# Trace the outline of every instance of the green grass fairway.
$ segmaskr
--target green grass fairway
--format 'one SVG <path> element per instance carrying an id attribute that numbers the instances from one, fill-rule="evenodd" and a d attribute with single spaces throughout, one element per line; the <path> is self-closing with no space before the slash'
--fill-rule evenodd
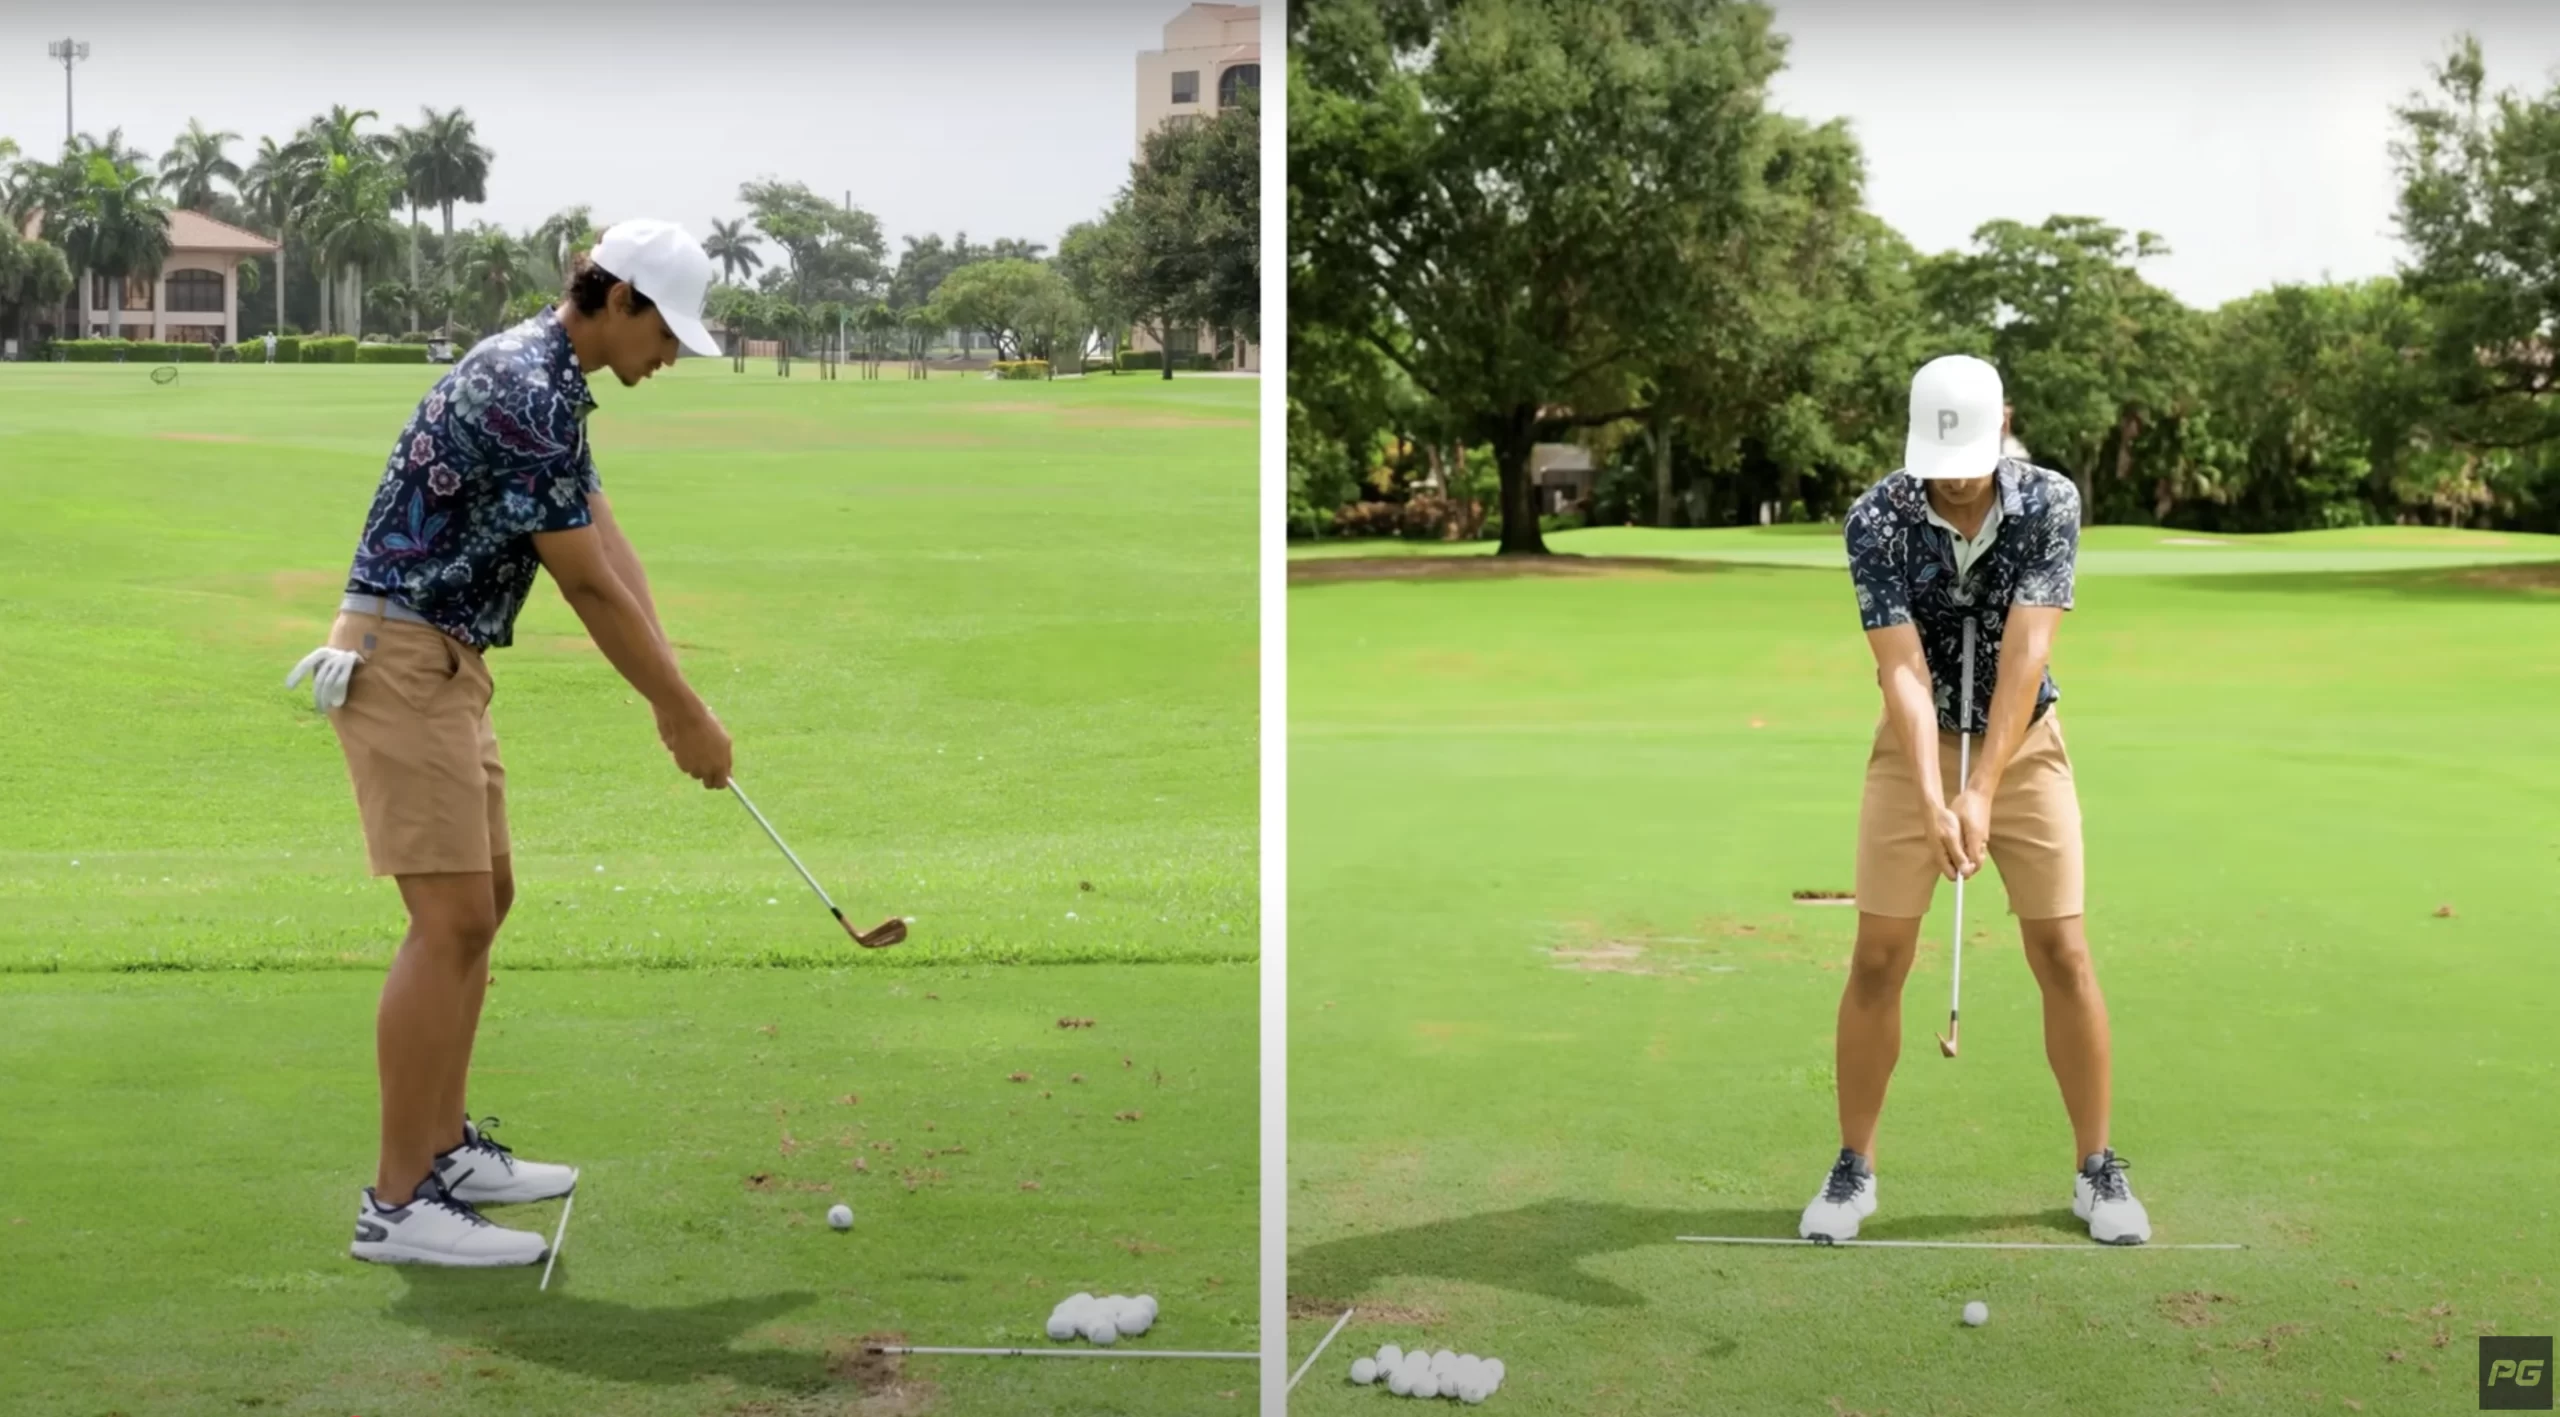
<path id="1" fill-rule="evenodd" d="M 2239 1253 L 2096 1250 L 2069 1216 L 2071 1137 L 2043 1057 L 2037 997 L 1993 875 L 1968 899 L 1963 1059 L 1941 1061 L 1951 892 L 1942 889 L 1906 999 L 1905 1049 L 1878 1148 L 1883 1208 L 1868 1237 L 2065 1242 L 2064 1253 L 1714 1248 L 1673 1243 L 1678 1234 L 1787 1236 L 1836 1149 L 1831 1031 L 1855 913 L 1791 903 L 1792 892 L 1850 887 L 1858 787 L 1879 704 L 1844 574 L 1697 562 L 1555 575 L 1426 574 L 1302 584 L 1291 590 L 1291 1351 L 1303 1355 L 1344 1306 L 1364 1310 L 1297 1392 L 1297 1413 L 1349 1412 L 1392 1399 L 1347 1384 L 1348 1361 L 1389 1341 L 1504 1357 L 1510 1413 L 1948 1414 L 2473 1411 L 2477 1334 L 2549 1334 L 2560 1321 L 2546 1122 L 2560 1107 L 2549 1031 L 2560 892 L 2560 575 L 2496 568 L 2391 574 L 2089 575 L 2055 663 L 2088 824 L 2092 936 L 2117 1046 L 2115 1134 L 2162 1242 L 2244 1242 Z M 2205 573 L 2224 547 L 2153 553 Z M 2156 532 L 2104 531 L 2093 547 L 2127 546 Z M 1960 1325 L 1969 1299 L 1989 1303 L 1987 1329 Z M 1659 555 L 1675 536 L 1626 533 Z"/>
<path id="2" fill-rule="evenodd" d="M 739 778 L 850 915 L 915 917 L 910 943 L 875 956 L 849 944 L 737 803 L 680 778 L 636 702 L 545 582 L 493 666 L 519 877 L 472 1098 L 526 1154 L 587 1167 L 560 1277 L 539 1297 L 533 1272 L 448 1275 L 353 1265 L 343 1251 L 373 1150 L 372 1002 L 401 924 L 395 891 L 370 878 L 335 737 L 282 674 L 324 632 L 388 443 L 436 370 L 194 367 L 165 389 L 132 366 L 0 367 L 0 783 L 0 1076 L 18 1102 L 0 1199 L 0 1413 L 364 1412 L 911 1413 L 1216 1410 L 1254 1387 L 1250 1364 L 912 1360 L 893 1376 L 844 1359 L 864 1333 L 959 1345 L 1032 1338 L 1052 1303 L 1079 1288 L 1159 1292 L 1166 1316 L 1145 1345 L 1251 1348 L 1255 1224 L 1255 386 L 1230 380 L 824 381 L 704 362 L 601 396 L 593 430 L 605 486 L 649 568 L 679 658 L 735 735 Z M 862 1217 L 847 1237 L 822 1225 L 836 1198 Z"/>

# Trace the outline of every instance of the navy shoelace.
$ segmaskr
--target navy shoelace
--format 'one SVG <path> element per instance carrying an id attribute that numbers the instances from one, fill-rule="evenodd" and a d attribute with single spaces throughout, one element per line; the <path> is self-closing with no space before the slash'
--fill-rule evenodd
<path id="1" fill-rule="evenodd" d="M 511 1149 L 496 1141 L 489 1133 L 499 1125 L 499 1119 L 493 1116 L 482 1119 L 468 1131 L 463 1149 L 485 1153 L 495 1157 L 509 1172 L 513 1170 Z"/>
<path id="2" fill-rule="evenodd" d="M 1863 1180 L 1857 1158 L 1852 1154 L 1844 1151 L 1827 1178 L 1822 1197 L 1831 1203 L 1845 1203 L 1854 1199 Z"/>
<path id="3" fill-rule="evenodd" d="M 2114 1201 L 2129 1199 L 2129 1188 L 2123 1173 L 2130 1164 L 2110 1151 L 2103 1154 L 2103 1160 L 2098 1170 L 2086 1173 L 2097 1199 Z"/>

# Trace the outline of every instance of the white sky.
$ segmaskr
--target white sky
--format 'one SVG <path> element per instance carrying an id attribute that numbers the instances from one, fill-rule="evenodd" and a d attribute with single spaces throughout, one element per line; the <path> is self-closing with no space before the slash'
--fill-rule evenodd
<path id="1" fill-rule="evenodd" d="M 1926 251 L 1963 246 L 1979 223 L 2003 216 L 2032 224 L 2056 213 L 2097 216 L 2120 228 L 2160 233 L 2174 254 L 2144 265 L 2149 278 L 2192 304 L 2212 305 L 2276 282 L 2387 275 L 2400 254 L 2392 223 L 2396 192 L 2388 151 L 2395 105 L 2420 88 L 2457 31 L 2480 37 L 2491 87 L 2545 91 L 2560 57 L 2560 0 L 2345 0 L 2324 4 L 2263 0 L 2008 0 L 1774 0 L 1779 29 L 1791 37 L 1788 68 L 1776 82 L 1777 106 L 1804 118 L 1848 117 L 1868 158 L 1868 205 Z"/>
<path id="2" fill-rule="evenodd" d="M 261 135 L 283 137 L 334 102 L 379 111 L 384 126 L 416 122 L 421 104 L 465 107 L 495 158 L 485 207 L 456 209 L 457 226 L 479 216 L 521 230 L 567 204 L 591 204 L 600 223 L 635 214 L 675 219 L 702 235 L 711 217 L 740 217 L 739 183 L 772 174 L 868 209 L 880 218 L 893 256 L 903 235 L 964 230 L 977 242 L 1010 235 L 1054 245 L 1069 224 L 1097 215 L 1125 179 L 1134 148 L 1136 53 L 1154 48 L 1186 0 L 740 0 L 676 5 L 659 0 L 384 3 L 380 0 L 223 0 L 213 3 L 0 0 L 0 132 L 41 155 L 57 151 L 63 132 L 63 71 L 46 58 L 46 42 L 73 35 L 93 46 L 73 77 L 77 127 L 95 134 L 116 126 L 156 158 L 192 116 L 245 136 L 234 157 L 244 163 Z"/>

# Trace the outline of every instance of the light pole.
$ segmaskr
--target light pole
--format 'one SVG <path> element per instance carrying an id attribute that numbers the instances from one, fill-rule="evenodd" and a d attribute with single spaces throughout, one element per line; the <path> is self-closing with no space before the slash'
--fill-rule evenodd
<path id="1" fill-rule="evenodd" d="M 89 42 L 66 38 L 48 44 L 48 57 L 63 64 L 66 76 L 65 99 L 66 131 L 66 148 L 73 139 L 74 131 L 72 96 L 72 67 L 90 56 Z"/>

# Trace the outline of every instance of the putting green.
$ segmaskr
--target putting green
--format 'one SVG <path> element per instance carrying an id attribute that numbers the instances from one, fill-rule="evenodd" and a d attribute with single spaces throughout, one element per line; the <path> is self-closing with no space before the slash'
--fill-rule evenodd
<path id="1" fill-rule="evenodd" d="M 604 485 L 644 559 L 679 659 L 735 735 L 739 778 L 849 915 L 915 917 L 908 945 L 856 953 L 738 804 L 678 776 L 637 704 L 545 581 L 493 667 L 519 877 L 472 1099 L 525 1154 L 588 1167 L 560 1277 L 372 1270 L 344 1259 L 354 1195 L 373 1164 L 371 1003 L 402 924 L 392 885 L 369 878 L 335 737 L 282 675 L 325 631 L 383 456 L 434 369 L 199 367 L 161 388 L 138 366 L 0 366 L 0 466 L 16 470 L 0 535 L 0 1042 L 21 1142 L 0 1165 L 0 1413 L 286 1411 L 951 1412 L 1191 1410 L 1253 1385 L 1249 1365 L 910 1360 L 896 1373 L 844 1357 L 861 1334 L 897 1331 L 922 1344 L 1034 1340 L 1051 1304 L 1077 1289 L 1158 1289 L 1166 1314 L 1147 1346 L 1253 1347 L 1255 823 L 1254 387 L 1226 380 L 825 381 L 700 363 L 601 396 L 593 428 Z M 838 1197 L 865 1217 L 847 1237 L 821 1221 Z"/>
<path id="2" fill-rule="evenodd" d="M 1904 1055 L 1879 1141 L 1879 1238 L 2062 1242 L 2064 1253 L 1681 1246 L 1676 1235 L 1788 1235 L 1836 1149 L 1831 1031 L 1855 913 L 1793 904 L 1793 892 L 1849 887 L 1860 772 L 1877 713 L 1872 668 L 1843 575 L 1738 565 L 1598 567 L 1574 575 L 1432 575 L 1300 584 L 1291 593 L 1291 1350 L 1304 1354 L 1345 1306 L 1361 1312 L 1298 1392 L 1294 1412 L 1354 1411 L 1348 1362 L 1388 1341 L 1504 1357 L 1506 1410 L 1525 1413 L 2349 1411 L 2469 1411 L 2479 1333 L 2551 1333 L 2551 1196 L 2529 1119 L 2560 1106 L 2542 995 L 2560 881 L 2560 606 L 2541 573 L 2452 569 L 2395 575 L 2089 576 L 2055 666 L 2088 824 L 2092 941 L 2115 1025 L 2115 1131 L 2163 1242 L 2243 1242 L 2241 1253 L 2091 1251 L 2069 1217 L 2071 1137 L 2042 1057 L 2038 1002 L 1995 879 L 1968 895 L 1964 1057 L 1941 1061 L 1950 895 L 1942 890 L 1905 1001 Z M 1992 1321 L 1967 1330 L 1959 1309 L 1979 1298 Z"/>

